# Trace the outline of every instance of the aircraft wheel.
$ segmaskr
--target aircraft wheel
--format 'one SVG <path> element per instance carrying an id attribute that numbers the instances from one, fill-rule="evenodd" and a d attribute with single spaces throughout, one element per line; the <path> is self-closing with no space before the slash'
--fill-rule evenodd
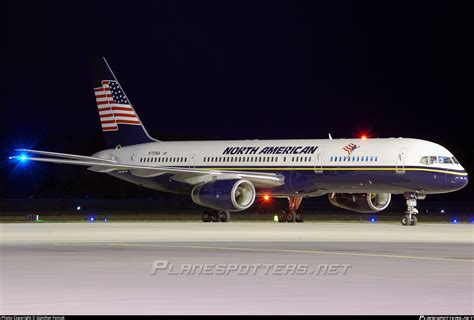
<path id="1" fill-rule="evenodd" d="M 296 212 L 292 211 L 294 210 L 289 210 L 286 214 L 286 221 L 289 222 L 295 222 L 296 220 Z"/>
<path id="2" fill-rule="evenodd" d="M 213 211 L 211 215 L 211 221 L 214 222 L 219 222 L 221 220 L 221 216 L 219 211 Z"/>
<path id="3" fill-rule="evenodd" d="M 408 226 L 410 224 L 410 220 L 411 220 L 408 214 L 406 215 L 404 215 L 401 220 L 401 224 L 404 226 Z"/>
<path id="4" fill-rule="evenodd" d="M 229 222 L 230 220 L 230 212 L 226 211 L 223 211 L 221 215 L 221 222 Z"/>
<path id="5" fill-rule="evenodd" d="M 300 223 L 304 222 L 304 214 L 301 212 L 297 212 L 296 215 L 296 222 Z"/>
<path id="6" fill-rule="evenodd" d="M 286 222 L 286 213 L 287 212 L 283 211 L 278 215 L 278 222 L 283 223 L 281 222 Z"/>
<path id="7" fill-rule="evenodd" d="M 417 224 L 418 220 L 416 216 L 414 215 L 412 215 L 411 222 L 410 221 L 410 226 L 415 226 Z"/>
<path id="8" fill-rule="evenodd" d="M 205 222 L 210 222 L 211 220 L 211 218 L 208 211 L 204 211 L 202 215 L 202 221 Z"/>

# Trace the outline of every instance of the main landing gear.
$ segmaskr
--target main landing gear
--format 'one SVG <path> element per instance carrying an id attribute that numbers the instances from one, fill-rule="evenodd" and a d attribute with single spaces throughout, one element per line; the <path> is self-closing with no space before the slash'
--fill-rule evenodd
<path id="1" fill-rule="evenodd" d="M 405 215 L 403 216 L 401 220 L 401 224 L 405 226 L 414 226 L 417 224 L 418 220 L 416 216 L 417 213 L 418 215 L 418 209 L 416 208 L 418 195 L 414 193 L 406 193 L 405 196 L 407 206 L 407 210 Z"/>
<path id="2" fill-rule="evenodd" d="M 289 209 L 288 211 L 284 211 L 278 215 L 278 222 L 304 222 L 304 217 L 303 213 L 299 210 L 300 205 L 302 201 L 303 197 L 299 196 L 290 196 L 289 198 L 288 196 L 289 205 Z"/>
<path id="3" fill-rule="evenodd" d="M 202 221 L 205 222 L 229 222 L 230 220 L 230 212 L 228 211 L 214 210 L 207 210 L 203 212 L 202 217 Z"/>

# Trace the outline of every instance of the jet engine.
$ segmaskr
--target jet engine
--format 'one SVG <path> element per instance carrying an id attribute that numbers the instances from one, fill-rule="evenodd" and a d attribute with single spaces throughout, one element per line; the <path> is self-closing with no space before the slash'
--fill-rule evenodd
<path id="1" fill-rule="evenodd" d="M 219 210 L 230 211 L 240 211 L 249 208 L 254 202 L 256 194 L 253 184 L 247 180 L 241 179 L 232 179 L 228 180 L 217 180 L 205 183 L 200 185 L 196 185 L 192 190 L 191 195 L 193 202 L 201 206 Z"/>
<path id="2" fill-rule="evenodd" d="M 348 210 L 357 212 L 362 213 L 373 213 L 381 211 L 387 208 L 391 200 L 391 193 L 366 193 L 360 194 L 338 193 L 329 194 L 329 200 L 332 205 Z"/>

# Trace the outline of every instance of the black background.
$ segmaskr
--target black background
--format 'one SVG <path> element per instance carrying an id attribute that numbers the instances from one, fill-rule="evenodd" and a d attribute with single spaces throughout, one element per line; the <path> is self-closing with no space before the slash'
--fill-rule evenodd
<path id="1" fill-rule="evenodd" d="M 359 137 L 363 132 L 372 137 L 410 137 L 429 140 L 441 144 L 451 150 L 470 173 L 473 167 L 472 118 L 469 112 L 473 105 L 470 65 L 472 58 L 472 19 L 466 6 L 452 1 L 437 2 L 284 1 L 9 1 L 6 13 L 6 38 L 2 43 L 2 121 L 0 132 L 2 151 L 0 197 L 153 197 L 162 195 L 155 191 L 142 189 L 110 177 L 90 172 L 83 168 L 43 164 L 15 165 L 5 159 L 17 146 L 89 155 L 104 147 L 90 79 L 91 62 L 102 56 L 106 57 L 151 135 L 161 140 L 326 138 L 329 132 L 336 138 Z M 434 198 L 464 201 L 471 200 L 472 186 L 459 191 Z"/>

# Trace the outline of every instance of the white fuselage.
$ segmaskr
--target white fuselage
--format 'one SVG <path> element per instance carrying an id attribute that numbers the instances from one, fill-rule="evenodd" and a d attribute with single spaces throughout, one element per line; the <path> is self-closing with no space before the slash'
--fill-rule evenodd
<path id="1" fill-rule="evenodd" d="M 259 172 L 276 172 L 285 175 L 285 181 L 293 181 L 294 187 L 277 189 L 276 193 L 283 195 L 298 192 L 296 184 L 301 183 L 300 194 L 315 195 L 331 192 L 375 192 L 378 186 L 383 185 L 383 192 L 400 193 L 420 190 L 427 194 L 454 191 L 467 184 L 467 174 L 451 153 L 446 148 L 428 141 L 404 138 L 381 138 L 372 139 L 268 140 L 207 141 L 169 142 L 154 142 L 101 151 L 94 156 L 117 160 L 122 163 L 154 167 L 171 167 L 204 168 L 216 170 L 250 171 Z M 318 178 L 324 184 L 313 188 L 308 185 L 309 181 L 318 182 Z M 424 173 L 421 182 L 414 181 L 414 173 Z M 307 177 L 306 183 L 297 174 Z M 434 180 L 432 189 L 430 189 L 430 180 Z M 396 181 L 400 181 L 400 185 L 396 185 Z M 393 188 L 388 187 L 394 183 Z"/>

